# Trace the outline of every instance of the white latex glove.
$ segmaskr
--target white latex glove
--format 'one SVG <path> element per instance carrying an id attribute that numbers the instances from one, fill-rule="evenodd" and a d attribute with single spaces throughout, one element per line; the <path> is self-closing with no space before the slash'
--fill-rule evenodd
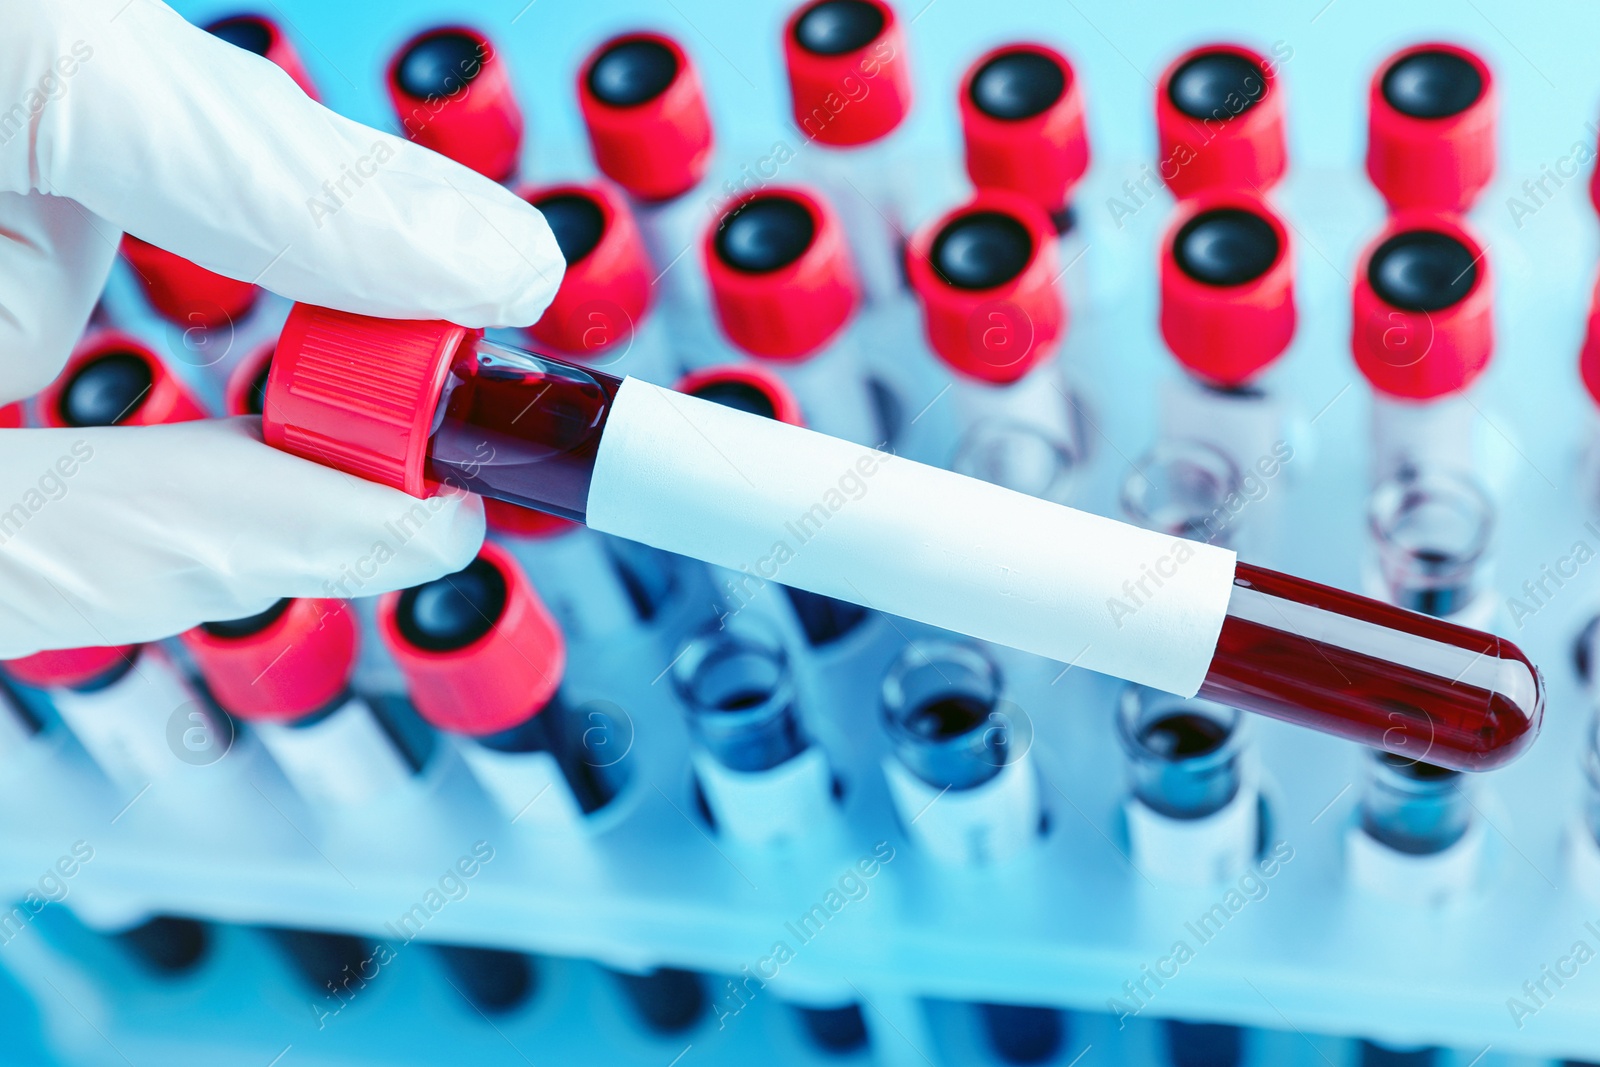
<path id="1" fill-rule="evenodd" d="M 85 326 L 125 231 L 211 269 L 299 300 L 366 314 L 451 320 L 469 326 L 522 326 L 537 321 L 558 287 L 564 264 L 540 213 L 488 179 L 404 140 L 351 122 L 310 101 L 276 65 L 213 37 L 154 0 L 0 0 L 0 402 L 31 395 L 53 379 Z M 0 659 L 51 649 L 159 639 L 199 623 L 256 614 L 282 596 L 364 595 L 417 584 L 466 565 L 483 539 L 482 509 L 476 498 L 459 494 L 429 506 L 395 491 L 287 455 L 262 445 L 254 420 L 228 420 L 167 427 L 0 431 Z"/>

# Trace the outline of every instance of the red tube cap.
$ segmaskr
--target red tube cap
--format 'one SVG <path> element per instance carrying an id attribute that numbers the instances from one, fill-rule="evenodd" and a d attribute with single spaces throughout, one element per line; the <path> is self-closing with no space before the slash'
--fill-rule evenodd
<path id="1" fill-rule="evenodd" d="M 1496 161 L 1497 95 L 1489 66 L 1473 52 L 1450 44 L 1429 43 L 1407 48 L 1390 57 L 1374 74 L 1369 91 L 1369 137 L 1366 164 L 1368 174 L 1393 211 L 1417 209 L 1464 212 L 1493 177 Z"/>
<path id="2" fill-rule="evenodd" d="M 841 226 L 831 208 L 816 193 L 800 188 L 767 188 L 739 197 L 705 234 L 702 251 L 713 300 L 722 327 L 732 342 L 750 355 L 782 361 L 799 361 L 830 342 L 847 323 L 860 302 L 860 291 Z"/>
<path id="3" fill-rule="evenodd" d="M 120 245 L 121 254 L 133 269 L 147 300 L 162 317 L 179 326 L 209 329 L 229 324 L 245 316 L 254 306 L 260 291 L 254 284 L 215 273 L 166 250 L 125 234 Z"/>
<path id="4" fill-rule="evenodd" d="M 124 645 L 45 651 L 21 658 L 3 661 L 4 672 L 20 683 L 41 688 L 70 688 L 85 685 L 106 675 L 123 664 L 131 662 L 138 652 L 139 645 Z"/>
<path id="5" fill-rule="evenodd" d="M 259 347 L 238 363 L 230 374 L 224 389 L 224 405 L 226 413 L 231 416 L 244 415 L 261 415 L 264 410 L 266 387 L 277 342 L 270 342 Z"/>
<path id="6" fill-rule="evenodd" d="M 45 427 L 110 426 L 145 426 L 183 422 L 207 417 L 199 401 L 150 348 L 132 336 L 112 329 L 91 334 L 82 341 L 56 379 L 39 394 L 38 413 Z"/>
<path id="7" fill-rule="evenodd" d="M 758 365 L 734 364 L 699 369 L 686 375 L 674 386 L 678 392 L 719 403 L 796 426 L 804 426 L 801 409 L 797 399 L 786 383 L 769 369 Z"/>
<path id="8" fill-rule="evenodd" d="M 1429 400 L 1467 387 L 1486 368 L 1493 350 L 1492 281 L 1483 243 L 1454 215 L 1407 211 L 1396 215 L 1359 258 L 1354 288 L 1352 348 L 1356 365 L 1374 388 L 1395 398 Z"/>
<path id="9" fill-rule="evenodd" d="M 964 137 L 967 174 L 977 188 L 1005 188 L 1028 198 L 1054 217 L 1068 207 L 1073 189 L 1089 167 L 1090 152 L 1086 134 L 1083 95 L 1071 64 L 1061 53 L 1041 44 L 1021 43 L 998 47 L 978 59 L 968 70 L 960 87 L 959 104 Z"/>
<path id="10" fill-rule="evenodd" d="M 23 426 L 25 421 L 25 415 L 23 405 L 19 402 L 0 406 L 0 428 L 19 428 Z"/>
<path id="11" fill-rule="evenodd" d="M 250 13 L 231 16 L 205 25 L 206 31 L 248 51 L 266 58 L 284 70 L 297 85 L 313 100 L 320 100 L 320 96 L 299 55 L 275 21 L 259 14 Z"/>
<path id="12" fill-rule="evenodd" d="M 210 691 L 223 709 L 242 718 L 267 721 L 292 721 L 328 705 L 346 691 L 355 666 L 358 644 L 358 627 L 353 611 L 338 599 L 302 598 L 284 600 L 260 615 L 230 623 L 205 624 L 179 636 L 192 655 Z"/>
<path id="13" fill-rule="evenodd" d="M 989 188 L 921 230 L 912 240 L 907 262 L 912 285 L 922 305 L 926 334 L 934 352 L 958 373 L 996 385 L 1017 381 L 1053 353 L 1067 326 L 1067 308 L 1054 282 L 1057 273 L 1054 232 L 1042 210 L 1034 203 L 1008 191 Z"/>
<path id="14" fill-rule="evenodd" d="M 1163 241 L 1160 271 L 1160 326 L 1168 347 L 1186 368 L 1203 379 L 1225 386 L 1240 386 L 1279 356 L 1292 340 L 1296 322 L 1289 234 L 1284 224 L 1261 197 L 1239 190 L 1212 190 L 1181 202 Z"/>
<path id="15" fill-rule="evenodd" d="M 476 736 L 496 733 L 519 725 L 541 711 L 555 695 L 565 670 L 565 646 L 562 633 L 514 559 L 501 547 L 486 542 L 473 564 L 463 571 L 415 589 L 386 594 L 379 602 L 378 623 L 382 638 L 407 678 L 412 700 L 422 717 L 439 729 Z"/>
<path id="16" fill-rule="evenodd" d="M 577 92 L 596 163 L 602 173 L 642 201 L 663 201 L 682 195 L 703 179 L 713 148 L 713 132 L 703 92 L 694 64 L 676 41 L 660 33 L 638 32 L 610 38 L 589 55 L 578 76 Z"/>
<path id="17" fill-rule="evenodd" d="M 387 82 L 391 101 L 407 137 L 497 181 L 504 181 L 516 173 L 525 123 L 502 58 L 482 32 L 463 26 L 445 26 L 425 31 L 408 40 L 395 54 L 388 67 Z"/>
<path id="18" fill-rule="evenodd" d="M 627 353 L 651 306 L 653 273 L 647 252 L 628 205 L 616 191 L 602 182 L 584 185 L 566 184 L 524 189 L 518 195 L 545 214 L 566 262 L 566 270 L 557 294 L 542 317 L 528 331 L 537 341 L 589 363 L 603 363 Z"/>
<path id="19" fill-rule="evenodd" d="M 442 487 L 426 474 L 426 447 L 441 393 L 453 359 L 477 333 L 446 322 L 379 319 L 298 303 L 291 311 L 278 340 L 267 385 L 263 432 L 267 445 L 421 497 L 434 495 Z"/>
<path id="20" fill-rule="evenodd" d="M 855 146 L 878 140 L 893 131 L 910 111 L 912 90 L 904 36 L 895 11 L 883 0 L 812 0 L 795 10 L 784 27 L 784 53 L 790 84 L 793 119 L 804 136 L 828 146 Z"/>
<path id="21" fill-rule="evenodd" d="M 1254 50 L 1234 44 L 1212 44 L 1191 50 L 1178 58 L 1164 72 L 1157 86 L 1156 107 L 1161 176 L 1176 197 L 1187 197 L 1203 189 L 1221 186 L 1247 187 L 1263 194 L 1282 178 L 1287 164 L 1282 91 L 1276 76 L 1276 65 Z"/>

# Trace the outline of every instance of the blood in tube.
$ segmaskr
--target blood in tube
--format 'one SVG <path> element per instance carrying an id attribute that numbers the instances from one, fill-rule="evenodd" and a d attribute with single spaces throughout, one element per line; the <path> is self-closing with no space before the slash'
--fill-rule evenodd
<path id="1" fill-rule="evenodd" d="M 499 345 L 451 324 L 379 320 L 301 305 L 285 325 L 268 390 L 267 442 L 422 496 L 446 484 L 583 522 L 600 447 L 621 383 L 608 375 Z M 1432 763 L 1467 770 L 1489 770 L 1511 761 L 1532 743 L 1542 721 L 1544 699 L 1539 674 L 1524 654 L 1509 641 L 1265 568 L 1239 563 L 1200 696 L 1377 747 L 1402 743 Z M 320 384 L 330 379 L 342 383 L 366 367 L 387 383 L 380 404 L 352 404 L 340 388 Z M 291 381 L 320 387 L 290 389 Z"/>

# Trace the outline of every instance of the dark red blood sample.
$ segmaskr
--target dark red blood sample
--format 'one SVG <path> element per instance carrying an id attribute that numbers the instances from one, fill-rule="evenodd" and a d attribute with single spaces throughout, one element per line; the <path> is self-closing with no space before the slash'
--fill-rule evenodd
<path id="1" fill-rule="evenodd" d="M 1236 568 L 1234 593 L 1211 666 L 1200 692 L 1202 697 L 1316 729 L 1409 758 L 1460 770 L 1483 771 L 1516 759 L 1537 735 L 1543 712 L 1543 690 L 1536 670 L 1520 650 L 1503 639 L 1308 581 L 1241 563 Z"/>
<path id="2" fill-rule="evenodd" d="M 263 426 L 268 443 L 423 497 L 447 484 L 583 522 L 601 438 L 622 382 L 611 376 L 495 344 L 450 324 L 378 320 L 301 305 L 289 316 L 275 356 Z M 1290 576 L 1240 564 L 1201 696 L 1436 765 L 1475 772 L 1499 767 L 1520 755 L 1537 735 L 1543 712 L 1542 680 L 1520 649 L 1496 637 Z M 708 543 L 719 519 L 705 514 Z"/>
<path id="3" fill-rule="evenodd" d="M 434 480 L 495 498 L 530 504 L 570 520 L 584 522 L 593 468 L 607 414 L 621 381 L 615 377 L 529 356 L 515 364 L 482 356 L 476 360 L 459 360 L 452 369 L 442 419 L 430 442 L 428 474 Z"/>

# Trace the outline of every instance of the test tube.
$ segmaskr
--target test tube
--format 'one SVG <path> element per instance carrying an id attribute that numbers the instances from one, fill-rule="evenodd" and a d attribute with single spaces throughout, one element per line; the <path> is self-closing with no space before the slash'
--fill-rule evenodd
<path id="1" fill-rule="evenodd" d="M 1001 1061 L 1008 1064 L 1027 1065 L 1044 1063 L 1054 1059 L 1066 1041 L 1069 1031 L 1066 1013 L 1057 1009 L 1032 1006 L 991 1003 L 978 1004 L 980 1019 L 990 1046 Z"/>
<path id="2" fill-rule="evenodd" d="M 1181 202 L 1164 238 L 1160 270 L 1160 323 L 1164 341 L 1186 373 L 1183 379 L 1162 382 L 1162 434 L 1206 441 L 1225 451 L 1241 471 L 1251 469 L 1264 457 L 1270 461 L 1287 435 L 1283 406 L 1263 378 L 1289 345 L 1297 325 L 1289 230 L 1264 199 L 1248 191 L 1229 188 L 1203 191 Z"/>
<path id="3" fill-rule="evenodd" d="M 525 124 L 502 56 L 483 33 L 467 26 L 453 25 L 426 30 L 405 42 L 389 62 L 386 79 L 391 103 L 407 137 L 496 181 L 508 181 L 517 171 Z"/>
<path id="4" fill-rule="evenodd" d="M 444 578 L 381 598 L 378 615 L 379 633 L 407 679 L 414 705 L 425 720 L 454 738 L 459 752 L 484 790 L 507 819 L 557 831 L 577 831 L 584 816 L 604 806 L 615 793 L 614 782 L 571 734 L 567 706 L 560 693 L 567 655 L 562 634 L 515 560 L 500 547 L 489 542 L 466 568 Z"/>
<path id="5" fill-rule="evenodd" d="M 351 934 L 269 926 L 261 929 L 284 955 L 294 972 L 311 990 L 340 1002 L 364 988 L 380 973 L 377 948 L 371 941 Z"/>
<path id="6" fill-rule="evenodd" d="M 1172 538 L 1021 494 L 631 379 L 626 381 L 485 340 L 457 325 L 373 319 L 302 305 L 292 310 L 274 359 L 263 426 L 268 443 L 423 497 L 446 483 L 567 518 L 658 548 L 729 567 L 769 555 L 809 513 L 814 531 L 784 565 L 787 584 L 1184 695 L 1193 694 L 1375 746 L 1400 734 L 1428 743 L 1431 762 L 1482 771 L 1509 762 L 1530 745 L 1543 719 L 1543 684 L 1529 659 L 1506 640 L 1239 561 L 1217 546 Z M 295 386 L 302 378 L 330 374 L 358 380 L 371 371 L 392 384 L 378 402 Z M 1120 614 L 1106 610 L 1146 568 L 1162 577 L 1161 593 Z M 872 484 L 855 499 L 829 495 L 852 470 Z M 478 460 L 487 444 L 502 458 L 491 466 Z M 339 453 L 304 442 L 338 441 Z"/>
<path id="7" fill-rule="evenodd" d="M 252 311 L 261 291 L 251 282 L 220 275 L 173 253 L 130 235 L 123 235 L 120 252 L 133 271 L 149 303 L 162 317 L 186 330 L 195 328 L 208 329 L 230 325 Z M 275 63 L 314 101 L 320 97 L 299 55 L 279 25 L 268 17 L 254 13 L 235 15 L 208 23 L 204 28 L 215 37 Z"/>
<path id="8" fill-rule="evenodd" d="M 253 731 L 309 806 L 323 818 L 371 803 L 407 785 L 426 761 L 427 751 L 411 751 L 397 728 L 349 688 L 357 657 L 358 624 L 353 611 L 342 600 L 286 597 L 262 613 L 241 619 L 204 624 L 181 635 L 215 701 L 231 715 L 252 722 Z"/>
<path id="9" fill-rule="evenodd" d="M 800 717 L 798 692 L 788 654 L 776 632 L 750 619 L 740 619 L 725 627 L 720 624 L 691 638 L 672 664 L 674 687 L 687 712 L 694 747 L 691 753 L 698 786 L 719 831 L 750 845 L 766 846 L 814 836 L 830 817 L 834 806 L 833 777 L 826 754 L 807 737 Z"/>
<path id="10" fill-rule="evenodd" d="M 1067 441 L 1036 427 L 1000 419 L 985 419 L 972 424 L 961 438 L 949 468 L 963 475 L 1044 500 L 1066 505 L 1076 490 L 1085 457 L 1074 442 Z"/>
<path id="11" fill-rule="evenodd" d="M 1373 479 L 1376 483 L 1407 467 L 1452 470 L 1471 474 L 1481 461 L 1471 433 L 1477 411 L 1465 393 L 1487 366 L 1493 350 L 1492 281 L 1486 246 L 1461 220 L 1449 215 L 1408 210 L 1394 215 L 1358 260 L 1353 302 L 1352 348 L 1357 366 L 1375 391 L 1372 428 Z"/>
<path id="12" fill-rule="evenodd" d="M 1042 814 L 1037 779 L 1026 747 L 1030 737 L 1017 709 L 1004 701 L 999 668 L 975 645 L 948 641 L 918 641 L 905 650 L 888 672 L 881 687 L 884 718 L 892 753 L 884 762 L 884 772 L 903 828 L 933 857 L 958 866 L 979 867 L 999 864 L 1019 853 L 1038 836 Z"/>
<path id="13" fill-rule="evenodd" d="M 792 1005 L 806 1034 L 819 1049 L 832 1055 L 848 1055 L 866 1047 L 870 1040 L 859 1003 L 850 1003 L 841 1006 L 823 1007 L 799 1004 Z"/>
<path id="14" fill-rule="evenodd" d="M 1493 529 L 1493 507 L 1483 490 L 1473 481 L 1454 472 L 1405 470 L 1376 487 L 1369 504 L 1369 530 L 1376 557 L 1376 567 L 1384 596 L 1389 602 L 1438 618 L 1448 618 L 1486 625 L 1496 606 L 1484 595 L 1489 569 L 1487 555 Z"/>
<path id="15" fill-rule="evenodd" d="M 1173 1020 L 1163 1020 L 1163 1027 L 1168 1053 L 1168 1062 L 1174 1067 L 1236 1067 L 1243 1059 L 1243 1029 L 1234 1025 Z"/>
<path id="16" fill-rule="evenodd" d="M 709 301 L 703 277 L 694 267 L 693 249 L 708 222 L 722 212 L 721 204 L 743 191 L 730 181 L 722 191 L 705 179 L 714 149 L 713 129 L 699 77 L 691 57 L 674 38 L 655 32 L 629 31 L 608 39 L 587 56 L 577 78 L 577 94 L 597 168 L 628 193 L 654 269 L 653 278 L 677 353 L 697 364 L 714 341 L 707 321 L 700 311 Z M 741 187 L 752 180 L 748 164 L 739 178 Z"/>
<path id="17" fill-rule="evenodd" d="M 538 985 L 538 971 L 532 957 L 525 953 L 477 946 L 439 944 L 431 946 L 453 985 L 472 1006 L 487 1016 L 507 1015 L 527 1003 L 535 995 Z"/>
<path id="18" fill-rule="evenodd" d="M 1047 213 L 1058 235 L 1073 228 L 1072 194 L 1089 166 L 1090 149 L 1086 131 L 1084 95 L 1072 64 L 1059 51 L 1042 44 L 1025 42 L 1002 45 L 984 54 L 967 69 L 958 92 L 967 173 L 975 188 L 1004 188 L 1029 199 Z"/>
<path id="19" fill-rule="evenodd" d="M 663 967 L 641 972 L 632 972 L 608 969 L 620 991 L 643 1023 L 653 1031 L 663 1034 L 681 1033 L 697 1023 L 705 1010 L 705 994 L 703 982 L 697 973 L 677 968 Z"/>
<path id="20" fill-rule="evenodd" d="M 1245 770 L 1242 712 L 1206 700 L 1185 699 L 1139 687 L 1128 687 L 1121 696 L 1116 723 L 1117 736 L 1127 759 L 1132 798 L 1124 805 L 1133 864 L 1152 879 L 1170 884 L 1215 885 L 1239 875 L 1258 853 L 1260 828 L 1257 789 Z"/>
<path id="21" fill-rule="evenodd" d="M 905 35 L 896 11 L 884 0 L 808 0 L 792 12 L 784 28 L 783 43 L 794 126 L 810 151 L 808 166 L 841 214 L 870 305 L 893 301 L 903 288 L 901 261 L 906 219 L 902 150 L 893 137 L 911 107 L 912 93 Z"/>
<path id="22" fill-rule="evenodd" d="M 1243 45 L 1218 43 L 1200 46 L 1181 55 L 1166 69 L 1156 86 L 1156 112 L 1160 177 L 1177 198 L 1184 198 L 1206 189 L 1223 187 L 1250 188 L 1264 194 L 1280 181 L 1286 169 L 1285 105 L 1276 67 L 1285 57 L 1276 45 L 1271 58 Z"/>
<path id="23" fill-rule="evenodd" d="M 1141 527 L 1177 538 L 1184 538 L 1232 548 L 1238 533 L 1237 517 L 1243 510 L 1239 472 L 1228 455 L 1201 441 L 1175 440 L 1162 442 L 1140 458 L 1124 482 L 1119 497 L 1120 508 L 1129 521 Z"/>
<path id="24" fill-rule="evenodd" d="M 1085 441 L 1056 356 L 1067 327 L 1067 307 L 1054 283 L 1057 271 L 1052 227 L 1038 206 L 1016 194 L 1002 189 L 986 189 L 916 233 L 907 258 L 912 287 L 921 303 L 925 333 L 934 353 L 946 368 L 958 440 L 986 421 L 1028 427 L 1056 442 L 1063 455 L 1081 456 Z M 952 462 L 949 454 L 937 458 L 943 465 Z"/>
<path id="25" fill-rule="evenodd" d="M 1369 119 L 1366 170 L 1391 211 L 1426 209 L 1465 214 L 1494 175 L 1496 157 L 1497 96 L 1491 69 L 1481 57 L 1456 45 L 1429 43 L 1405 48 L 1386 59 L 1374 73 L 1369 90 Z"/>
<path id="26" fill-rule="evenodd" d="M 105 775 L 119 788 L 136 794 L 154 781 L 179 777 L 189 768 L 209 765 L 224 756 L 233 739 L 233 729 L 191 687 L 161 649 L 153 644 L 45 651 L 3 663 L 6 674 L 17 682 L 46 690 L 52 706 Z"/>
<path id="27" fill-rule="evenodd" d="M 886 436 L 857 356 L 851 323 L 861 297 L 842 227 L 830 206 L 820 196 L 801 188 L 768 188 L 737 199 L 704 234 L 701 251 L 720 328 L 739 354 L 759 359 L 779 374 L 796 396 L 808 422 L 822 432 L 866 445 L 882 445 Z"/>
<path id="28" fill-rule="evenodd" d="M 530 337 L 557 355 L 622 376 L 631 375 L 666 386 L 681 372 L 653 313 L 653 270 L 627 201 L 608 185 L 597 182 L 526 187 L 518 194 L 542 213 L 551 229 L 567 266 L 557 293 L 540 320 L 527 329 Z"/>
<path id="29" fill-rule="evenodd" d="M 1448 473 L 1407 471 L 1377 488 L 1370 509 L 1371 532 L 1386 593 L 1390 601 L 1432 616 L 1459 618 L 1470 611 L 1479 592 L 1492 525 L 1492 509 L 1486 497 L 1470 480 Z M 1369 753 L 1368 773 L 1361 801 L 1361 829 L 1373 840 L 1406 857 L 1442 854 L 1467 836 L 1474 812 L 1461 771 L 1427 762 L 1431 755 L 1426 738 L 1400 736 Z M 1470 879 L 1470 869 L 1455 880 L 1464 883 Z M 1358 873 L 1371 877 L 1358 859 Z"/>
<path id="30" fill-rule="evenodd" d="M 676 384 L 679 392 L 793 425 L 804 425 L 800 405 L 783 380 L 764 366 L 730 365 L 695 371 Z M 780 584 L 781 595 L 789 610 L 777 625 L 793 625 L 812 648 L 831 647 L 858 630 L 871 614 L 859 605 Z M 725 616 L 737 615 L 753 605 L 773 605 L 774 599 L 760 595 L 769 582 L 781 574 L 781 566 L 774 559 L 763 567 L 758 559 L 738 569 L 710 567 L 712 585 Z M 771 568 L 768 575 L 759 572 Z"/>
<path id="31" fill-rule="evenodd" d="M 192 971 L 204 961 L 210 951 L 212 936 L 210 926 L 195 919 L 166 915 L 154 915 L 111 932 L 109 936 L 120 949 L 151 973 L 166 978 L 177 978 Z"/>

